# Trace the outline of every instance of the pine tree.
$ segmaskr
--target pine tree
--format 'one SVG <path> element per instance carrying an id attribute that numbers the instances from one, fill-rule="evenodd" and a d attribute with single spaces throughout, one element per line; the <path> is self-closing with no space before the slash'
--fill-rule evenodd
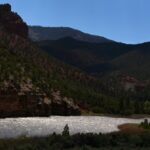
<path id="1" fill-rule="evenodd" d="M 70 135 L 69 131 L 69 127 L 68 124 L 66 124 L 62 133 L 63 136 L 69 136 Z"/>

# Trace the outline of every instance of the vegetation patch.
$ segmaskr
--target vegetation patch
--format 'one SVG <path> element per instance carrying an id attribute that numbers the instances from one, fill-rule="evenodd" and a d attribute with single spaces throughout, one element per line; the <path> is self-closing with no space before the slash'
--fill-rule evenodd
<path id="1" fill-rule="evenodd" d="M 145 129 L 149 129 L 150 131 L 150 122 L 148 122 L 148 119 L 145 119 L 142 123 L 141 121 L 140 127 L 144 128 Z"/>
<path id="2" fill-rule="evenodd" d="M 120 132 L 111 133 L 107 134 L 100 134 L 102 133 L 96 134 L 91 133 L 83 134 L 79 133 L 74 135 L 70 135 L 69 132 L 69 125 L 65 125 L 63 133 L 58 135 L 54 133 L 53 134 L 46 137 L 36 137 L 28 138 L 23 136 L 16 139 L 1 139 L 0 142 L 0 149 L 3 150 L 54 150 L 66 150 L 64 149 L 71 150 L 98 150 L 96 149 L 103 150 L 127 150 L 125 149 L 132 150 L 149 150 L 150 148 L 150 136 L 149 132 L 145 132 L 141 133 L 137 132 L 137 134 L 131 134 Z M 138 128 L 138 126 L 135 127 Z"/>

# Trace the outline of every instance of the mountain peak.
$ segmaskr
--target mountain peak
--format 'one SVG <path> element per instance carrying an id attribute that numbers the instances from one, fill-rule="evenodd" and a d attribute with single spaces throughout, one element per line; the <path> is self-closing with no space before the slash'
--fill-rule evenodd
<path id="1" fill-rule="evenodd" d="M 28 27 L 25 22 L 23 22 L 22 18 L 16 13 L 11 10 L 11 5 L 9 4 L 1 4 L 0 7 L 0 24 L 4 27 L 7 32 L 16 34 L 25 38 L 29 37 L 28 36 Z"/>
<path id="2" fill-rule="evenodd" d="M 7 12 L 11 12 L 11 5 L 9 4 L 1 4 L 0 7 L 0 13 L 4 12 L 2 13 L 6 12 L 9 13 Z"/>
<path id="3" fill-rule="evenodd" d="M 29 26 L 29 36 L 31 40 L 36 41 L 52 40 L 56 40 L 61 39 L 67 37 L 72 37 L 74 39 L 81 41 L 93 43 L 106 43 L 115 42 L 111 40 L 104 37 L 90 34 L 82 32 L 82 31 L 68 27 L 50 27 L 34 26 Z"/>

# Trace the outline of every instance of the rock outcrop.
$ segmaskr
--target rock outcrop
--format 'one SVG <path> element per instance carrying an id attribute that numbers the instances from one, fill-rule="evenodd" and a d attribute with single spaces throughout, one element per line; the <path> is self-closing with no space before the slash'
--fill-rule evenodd
<path id="1" fill-rule="evenodd" d="M 22 18 L 16 13 L 11 11 L 11 5 L 7 4 L 2 4 L 4 5 L 0 5 L 0 24 L 3 25 L 3 26 L 6 30 L 7 31 L 10 33 L 14 33 L 25 38 L 29 37 L 28 36 L 28 28 L 25 22 L 23 22 Z"/>
<path id="2" fill-rule="evenodd" d="M 0 118 L 7 117 L 19 117 L 40 116 L 61 115 L 67 115 L 65 116 L 74 115 L 80 115 L 80 109 L 74 102 L 72 98 L 65 97 L 61 95 L 60 91 L 55 91 L 51 88 L 50 95 L 49 97 L 46 93 L 38 91 L 41 89 L 39 87 L 35 87 L 35 85 L 33 85 L 32 81 L 27 80 L 19 83 L 17 84 L 12 78 L 7 81 L 6 80 L 2 83 L 1 81 L 0 88 Z"/>

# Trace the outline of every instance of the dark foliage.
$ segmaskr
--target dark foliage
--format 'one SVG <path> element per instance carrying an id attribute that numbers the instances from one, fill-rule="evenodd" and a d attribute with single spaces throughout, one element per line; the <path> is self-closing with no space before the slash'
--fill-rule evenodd
<path id="1" fill-rule="evenodd" d="M 130 135 L 121 133 L 101 134 L 94 134 L 90 133 L 86 134 L 77 134 L 70 136 L 62 135 L 58 135 L 54 134 L 47 137 L 39 138 L 29 138 L 21 137 L 17 139 L 0 140 L 0 149 L 3 150 L 10 150 L 8 149 L 15 150 L 50 150 L 71 149 L 89 149 L 87 150 L 96 149 L 102 149 L 106 150 L 110 149 L 121 150 L 129 149 L 134 150 L 147 150 L 150 148 L 150 144 L 149 142 L 150 138 L 150 134 L 149 133 Z"/>

